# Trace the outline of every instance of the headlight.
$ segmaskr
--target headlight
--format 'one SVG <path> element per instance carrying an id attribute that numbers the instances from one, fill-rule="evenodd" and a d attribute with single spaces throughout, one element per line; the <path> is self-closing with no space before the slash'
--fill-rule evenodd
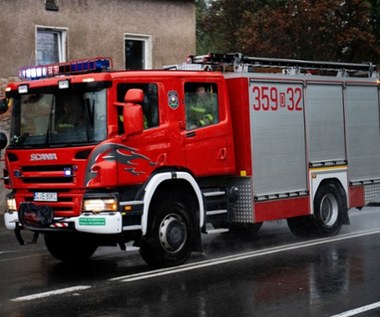
<path id="1" fill-rule="evenodd" d="M 8 211 L 17 211 L 16 201 L 15 198 L 7 198 L 7 203 Z"/>
<path id="2" fill-rule="evenodd" d="M 117 211 L 118 205 L 117 200 L 114 198 L 107 198 L 103 199 L 97 198 L 99 199 L 85 199 L 84 202 L 84 211 L 87 212 L 101 212 L 105 211 L 112 212 Z"/>

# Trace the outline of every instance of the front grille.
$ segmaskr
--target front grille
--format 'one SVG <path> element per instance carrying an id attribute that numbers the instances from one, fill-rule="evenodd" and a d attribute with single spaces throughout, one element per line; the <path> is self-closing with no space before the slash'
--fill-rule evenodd
<path id="1" fill-rule="evenodd" d="M 73 181 L 73 177 L 66 177 L 62 178 L 58 177 L 35 177 L 25 178 L 24 176 L 23 181 L 23 182 L 27 184 L 46 183 L 61 183 L 59 184 L 66 183 L 72 183 Z"/>
<path id="2" fill-rule="evenodd" d="M 25 172 L 45 172 L 52 171 L 50 172 L 58 171 L 62 171 L 66 168 L 71 168 L 71 165 L 39 165 L 35 166 L 23 166 L 22 169 Z"/>
<path id="3" fill-rule="evenodd" d="M 39 184 L 43 183 L 52 184 L 62 184 L 73 183 L 74 179 L 72 175 L 73 169 L 72 165 L 39 165 L 37 166 L 22 166 L 21 171 L 21 177 L 22 181 L 26 184 Z M 66 176 L 65 171 L 69 170 L 70 172 L 69 176 Z"/>

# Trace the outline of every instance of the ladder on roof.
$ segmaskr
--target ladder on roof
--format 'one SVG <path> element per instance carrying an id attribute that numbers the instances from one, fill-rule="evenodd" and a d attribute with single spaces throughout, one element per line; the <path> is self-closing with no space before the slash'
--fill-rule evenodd
<path id="1" fill-rule="evenodd" d="M 204 65 L 203 70 L 217 70 L 232 71 L 261 72 L 265 69 L 269 72 L 279 72 L 278 70 L 285 74 L 313 74 L 343 76 L 348 76 L 377 78 L 377 66 L 371 63 L 351 63 L 335 62 L 313 61 L 290 59 L 255 57 L 246 56 L 240 53 L 229 53 L 225 54 L 215 53 L 210 53 L 205 55 L 190 55 L 187 59 L 187 64 L 197 64 Z"/>

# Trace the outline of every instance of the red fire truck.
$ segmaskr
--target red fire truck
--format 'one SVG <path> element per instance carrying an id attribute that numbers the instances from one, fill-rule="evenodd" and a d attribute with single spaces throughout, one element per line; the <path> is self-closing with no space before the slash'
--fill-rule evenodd
<path id="1" fill-rule="evenodd" d="M 188 63 L 161 70 L 111 71 L 111 59 L 98 58 L 20 69 L 21 81 L 8 84 L 3 108 L 11 108 L 11 128 L 9 142 L 4 133 L 0 139 L 5 152 L 4 184 L 9 191 L 5 218 L 6 228 L 14 230 L 19 241 L 23 245 L 22 230 L 34 231 L 34 241 L 42 233 L 49 253 L 61 260 L 80 260 L 90 257 L 98 247 L 104 245 L 125 247 L 126 243 L 134 241 L 146 263 L 159 267 L 177 265 L 186 261 L 192 251 L 200 251 L 202 233 L 224 232 L 230 230 L 258 230 L 264 221 L 286 219 L 292 232 L 297 235 L 329 236 L 337 234 L 344 223 L 349 223 L 347 208 L 364 206 L 380 192 L 380 157 L 379 90 L 376 69 L 372 64 L 337 63 L 248 57 L 241 54 L 210 54 L 201 56 L 190 56 Z"/>

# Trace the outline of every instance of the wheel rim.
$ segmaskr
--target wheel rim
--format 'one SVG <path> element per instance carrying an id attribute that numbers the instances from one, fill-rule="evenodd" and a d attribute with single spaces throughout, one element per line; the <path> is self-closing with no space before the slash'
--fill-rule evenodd
<path id="1" fill-rule="evenodd" d="M 338 203 L 334 195 L 332 194 L 326 194 L 321 201 L 320 206 L 321 215 L 321 219 L 324 225 L 332 227 L 336 222 L 338 218 L 339 212 L 339 208 Z"/>
<path id="2" fill-rule="evenodd" d="M 187 229 L 186 225 L 183 220 L 179 215 L 173 214 L 168 214 L 162 221 L 160 225 L 159 232 L 159 239 L 161 244 L 165 250 L 171 253 L 177 252 L 181 250 L 185 244 L 187 239 Z"/>

